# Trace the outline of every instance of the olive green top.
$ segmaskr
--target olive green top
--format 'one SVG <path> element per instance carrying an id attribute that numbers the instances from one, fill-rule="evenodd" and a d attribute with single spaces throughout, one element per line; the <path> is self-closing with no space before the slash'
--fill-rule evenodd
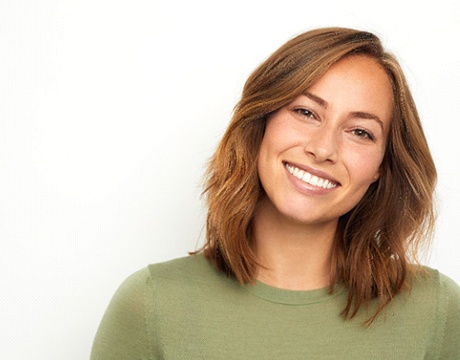
<path id="1" fill-rule="evenodd" d="M 345 320 L 339 315 L 346 303 L 347 290 L 343 288 L 330 295 L 326 289 L 307 291 L 293 291 L 274 288 L 259 282 L 244 286 L 214 269 L 203 256 L 199 254 L 149 266 L 130 276 L 116 292 L 103 318 L 95 338 L 91 356 L 91 360 L 144 359 L 226 359 L 265 359 L 342 359 L 380 359 L 429 359 L 460 360 L 460 287 L 449 278 L 432 269 L 428 269 L 430 276 L 416 281 L 411 292 L 399 295 L 369 328 L 362 324 L 372 313 L 363 310 L 352 320 Z"/>

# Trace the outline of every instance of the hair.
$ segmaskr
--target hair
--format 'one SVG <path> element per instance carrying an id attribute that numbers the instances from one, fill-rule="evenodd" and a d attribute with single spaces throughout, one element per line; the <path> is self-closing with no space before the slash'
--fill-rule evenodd
<path id="1" fill-rule="evenodd" d="M 334 291 L 334 284 L 341 283 L 348 288 L 347 304 L 342 313 L 345 318 L 352 319 L 362 306 L 367 307 L 374 299 L 378 298 L 376 311 L 367 321 L 371 323 L 398 293 L 411 286 L 410 280 L 418 268 L 418 252 L 422 245 L 429 244 L 433 230 L 435 217 L 433 198 L 436 181 L 436 171 L 415 105 L 402 69 L 393 55 L 385 51 L 379 38 L 372 33 L 344 28 L 324 28 L 305 32 L 288 41 L 263 62 L 248 78 L 230 123 L 208 165 L 203 193 L 208 207 L 206 223 L 206 242 L 202 250 L 207 259 L 220 270 L 235 278 L 241 283 L 253 283 L 259 265 L 253 250 L 253 219 L 259 205 L 266 195 L 259 181 L 257 170 L 258 151 L 269 115 L 288 104 L 314 84 L 333 64 L 347 56 L 357 54 L 369 56 L 377 61 L 387 73 L 392 85 L 394 106 L 389 133 L 379 179 L 371 185 L 359 203 L 347 213 L 340 217 L 333 247 L 330 291 Z"/>

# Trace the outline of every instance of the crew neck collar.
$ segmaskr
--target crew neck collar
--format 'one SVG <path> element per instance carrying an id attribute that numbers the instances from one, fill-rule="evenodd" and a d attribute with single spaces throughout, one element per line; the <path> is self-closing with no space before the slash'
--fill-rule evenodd
<path id="1" fill-rule="evenodd" d="M 329 287 L 312 290 L 290 290 L 273 287 L 257 280 L 254 284 L 248 284 L 244 286 L 250 293 L 258 297 L 271 302 L 276 303 L 290 305 L 307 305 L 327 301 L 344 292 L 344 286 L 337 286 L 332 294 L 329 293 Z"/>

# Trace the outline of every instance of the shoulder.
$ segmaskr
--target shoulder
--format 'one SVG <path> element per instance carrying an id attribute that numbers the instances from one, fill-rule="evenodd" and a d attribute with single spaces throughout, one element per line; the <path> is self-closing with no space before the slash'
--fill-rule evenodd
<path id="1" fill-rule="evenodd" d="M 410 296 L 412 300 L 423 307 L 423 305 L 432 307 L 437 311 L 439 315 L 453 315 L 460 314 L 460 287 L 456 282 L 444 274 L 435 269 L 425 266 L 419 270 L 413 281 Z"/>
<path id="2" fill-rule="evenodd" d="M 193 276 L 199 273 L 212 273 L 213 269 L 211 265 L 200 252 L 199 254 L 192 255 L 154 264 L 150 264 L 147 268 L 150 276 L 157 277 L 161 277 L 173 279 L 178 277 L 180 278 Z"/>
<path id="3" fill-rule="evenodd" d="M 443 294 L 450 300 L 458 305 L 460 305 L 460 286 L 453 280 L 449 277 L 441 273 L 437 272 L 439 277 L 439 281 L 442 294 Z"/>
<path id="4" fill-rule="evenodd" d="M 149 279 L 152 289 L 156 294 L 173 296 L 179 292 L 184 296 L 188 293 L 192 292 L 209 291 L 213 289 L 227 288 L 235 285 L 234 279 L 228 277 L 223 273 L 219 271 L 206 259 L 202 253 L 192 255 L 160 263 L 152 264 L 147 267 Z"/>
<path id="5" fill-rule="evenodd" d="M 424 312 L 429 308 L 433 310 L 433 349 L 434 353 L 439 354 L 439 358 L 446 359 L 456 359 L 460 358 L 460 345 L 457 340 L 460 339 L 460 287 L 457 283 L 447 276 L 432 268 L 425 267 L 425 274 L 418 275 L 414 282 L 412 291 L 415 296 L 414 302 L 422 305 L 418 307 L 420 319 L 428 315 Z"/>
<path id="6" fill-rule="evenodd" d="M 201 254 L 197 254 L 158 263 L 151 264 L 131 274 L 120 284 L 113 297 L 110 304 L 109 309 L 123 309 L 125 314 L 127 309 L 141 309 L 140 304 L 153 300 L 152 295 L 156 298 L 160 295 L 169 294 L 172 296 L 178 292 L 184 291 L 188 288 L 199 289 L 200 285 L 208 287 L 213 283 L 220 283 L 222 276 Z"/>
<path id="7" fill-rule="evenodd" d="M 413 284 L 414 290 L 425 294 L 430 293 L 437 297 L 440 300 L 456 303 L 460 303 L 460 286 L 453 280 L 451 278 L 435 269 L 425 266 L 415 275 Z"/>
<path id="8" fill-rule="evenodd" d="M 395 298 L 390 307 L 398 317 L 401 322 L 406 324 L 411 323 L 414 327 L 413 331 L 424 332 L 428 335 L 437 332 L 436 336 L 439 336 L 446 328 L 446 324 L 460 330 L 460 287 L 451 279 L 437 270 L 427 267 L 419 267 L 410 282 L 411 288 L 402 292 Z"/>
<path id="9" fill-rule="evenodd" d="M 456 282 L 446 275 L 441 273 L 438 271 L 430 268 L 426 268 L 430 275 L 430 281 L 432 285 L 436 290 L 438 309 L 440 315 L 444 315 L 447 324 L 456 324 L 459 337 L 460 335 L 460 287 Z"/>
<path id="10" fill-rule="evenodd" d="M 92 360 L 105 359 L 109 358 L 114 360 L 130 358 L 148 358 L 151 352 L 147 334 L 143 320 L 145 316 L 144 298 L 146 283 L 149 277 L 147 267 L 131 275 L 118 287 L 109 304 L 100 323 L 92 346 L 91 357 Z M 147 345 L 143 346 L 138 345 L 142 343 Z"/>
<path id="11" fill-rule="evenodd" d="M 221 274 L 208 262 L 202 254 L 196 254 L 167 261 L 151 264 L 131 274 L 122 282 L 117 291 L 117 294 L 122 295 L 126 293 L 132 294 L 142 292 L 154 283 L 175 282 L 179 281 L 182 282 L 192 281 L 196 283 L 203 282 L 208 282 L 210 278 L 221 278 Z"/>
<path id="12" fill-rule="evenodd" d="M 99 326 L 92 348 L 91 359 L 106 359 L 147 358 L 156 357 L 160 342 L 158 328 L 164 323 L 157 319 L 161 318 L 161 314 L 170 314 L 171 318 L 180 314 L 186 299 L 195 299 L 197 291 L 203 291 L 206 282 L 212 282 L 220 276 L 202 255 L 192 255 L 186 257 L 147 266 L 130 275 L 123 281 L 114 294 Z"/>

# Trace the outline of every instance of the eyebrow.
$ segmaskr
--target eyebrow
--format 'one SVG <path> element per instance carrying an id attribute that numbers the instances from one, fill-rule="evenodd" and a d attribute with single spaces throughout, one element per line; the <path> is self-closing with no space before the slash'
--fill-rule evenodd
<path id="1" fill-rule="evenodd" d="M 356 118 L 367 119 L 374 120 L 379 124 L 383 131 L 384 129 L 384 125 L 383 123 L 378 116 L 370 113 L 357 111 L 359 112 L 352 112 L 351 115 Z"/>
<path id="2" fill-rule="evenodd" d="M 317 103 L 322 107 L 326 109 L 328 107 L 328 103 L 323 99 L 306 91 L 304 94 L 307 97 L 313 101 Z"/>
<path id="3" fill-rule="evenodd" d="M 378 116 L 374 114 L 361 111 L 351 112 L 351 116 L 356 118 L 374 120 L 379 123 L 380 127 L 384 130 L 384 125 L 382 121 Z M 318 104 L 325 109 L 329 106 L 328 102 L 321 98 L 306 91 L 304 94 L 307 97 Z"/>

